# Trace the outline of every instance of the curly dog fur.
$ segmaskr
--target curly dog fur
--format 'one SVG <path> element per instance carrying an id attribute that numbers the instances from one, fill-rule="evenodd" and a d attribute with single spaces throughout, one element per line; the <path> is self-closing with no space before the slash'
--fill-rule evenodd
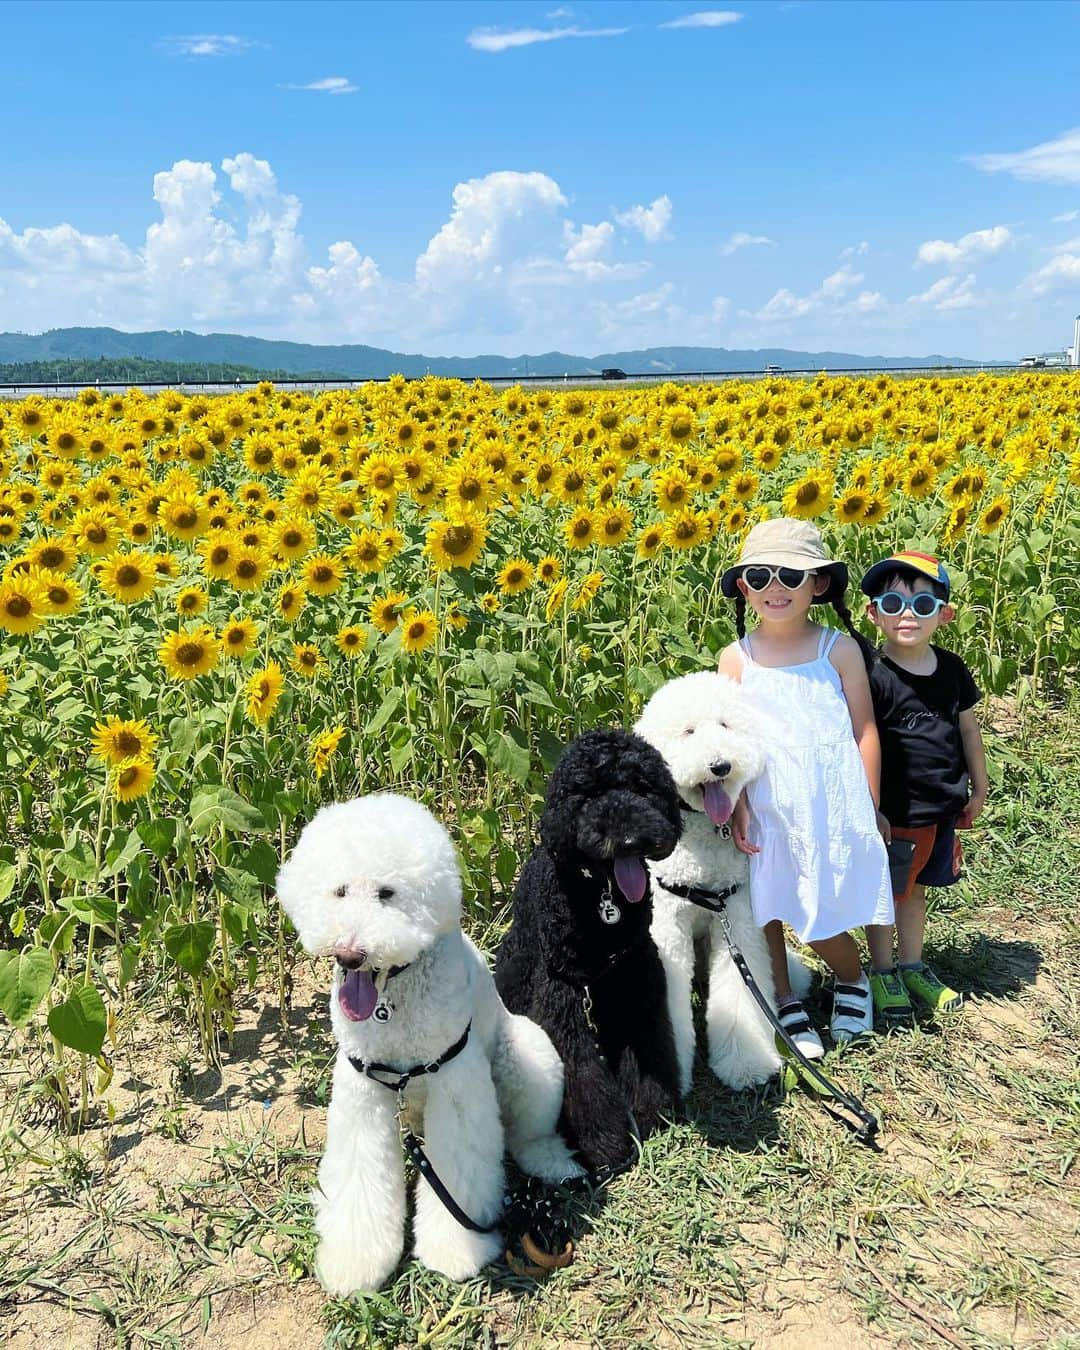
<path id="1" fill-rule="evenodd" d="M 633 1124 L 643 1139 L 678 1108 L 679 1078 L 662 965 L 650 932 L 652 901 L 644 859 L 664 859 L 678 843 L 681 827 L 678 793 L 661 755 L 640 738 L 622 731 L 593 731 L 578 738 L 564 752 L 550 780 L 540 827 L 541 843 L 523 868 L 515 893 L 512 925 L 496 954 L 496 986 L 509 1011 L 529 1017 L 548 1033 L 565 1066 L 565 1092 L 559 1128 L 589 1168 L 623 1165 L 634 1156 Z"/>

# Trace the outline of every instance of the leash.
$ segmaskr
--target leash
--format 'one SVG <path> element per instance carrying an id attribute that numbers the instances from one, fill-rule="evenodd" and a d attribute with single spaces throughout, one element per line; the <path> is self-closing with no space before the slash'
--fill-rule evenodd
<path id="1" fill-rule="evenodd" d="M 858 1140 L 869 1147 L 876 1148 L 876 1136 L 879 1130 L 879 1121 L 854 1094 L 847 1092 L 826 1075 L 815 1062 L 806 1057 L 781 1022 L 756 981 L 742 952 L 733 939 L 725 903 L 738 889 L 737 883 L 719 891 L 667 882 L 658 877 L 657 882 L 664 890 L 703 908 L 717 915 L 734 964 L 746 987 L 782 1042 L 790 1058 L 794 1058 L 800 1071 L 811 1079 L 817 1091 L 831 1098 L 857 1119 L 857 1125 L 821 1100 L 822 1108 L 836 1120 L 852 1131 Z"/>
<path id="2" fill-rule="evenodd" d="M 457 1223 L 470 1231 L 481 1235 L 505 1229 L 507 1236 L 506 1263 L 517 1273 L 543 1278 L 553 1270 L 571 1264 L 574 1249 L 566 1220 L 554 1214 L 555 1199 L 537 1178 L 528 1177 L 523 1185 L 504 1195 L 500 1219 L 490 1224 L 480 1224 L 462 1209 L 438 1174 L 416 1134 L 403 1123 L 406 1090 L 413 1079 L 437 1072 L 465 1049 L 471 1030 L 471 1020 L 458 1040 L 436 1059 L 401 1070 L 393 1066 L 352 1056 L 348 1060 L 356 1071 L 398 1095 L 397 1115 L 403 1129 L 403 1147 L 425 1181 Z M 635 1165 L 635 1156 L 616 1166 L 606 1165 L 580 1177 L 565 1178 L 557 1188 L 572 1195 L 603 1186 Z M 514 1256 L 511 1249 L 515 1241 L 520 1241 L 527 1263 Z"/>

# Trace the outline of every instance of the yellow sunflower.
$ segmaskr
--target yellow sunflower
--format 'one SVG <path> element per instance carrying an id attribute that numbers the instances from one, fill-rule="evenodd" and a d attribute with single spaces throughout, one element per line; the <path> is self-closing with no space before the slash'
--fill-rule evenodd
<path id="1" fill-rule="evenodd" d="M 276 602 L 278 610 L 284 620 L 290 624 L 295 624 L 306 603 L 306 592 L 302 584 L 294 582 L 286 582 L 278 591 Z"/>
<path id="2" fill-rule="evenodd" d="M 0 584 L 0 628 L 15 634 L 27 634 L 37 630 L 49 613 L 49 606 L 45 590 L 40 581 L 33 577 L 24 574 L 10 576 Z"/>
<path id="3" fill-rule="evenodd" d="M 259 725 L 265 725 L 272 715 L 281 695 L 284 682 L 280 667 L 276 661 L 270 661 L 265 668 L 254 673 L 249 679 L 246 686 L 246 714 Z"/>
<path id="4" fill-rule="evenodd" d="M 335 643 L 341 653 L 352 660 L 358 657 L 365 649 L 368 639 L 368 632 L 363 626 L 351 625 L 342 628 L 335 636 Z"/>
<path id="5" fill-rule="evenodd" d="M 378 597 L 373 601 L 369 612 L 372 625 L 382 633 L 387 634 L 393 632 L 400 622 L 402 608 L 408 597 L 404 592 L 391 592 L 382 597 Z"/>
<path id="6" fill-rule="evenodd" d="M 258 624 L 250 618 L 234 615 L 221 631 L 221 648 L 224 656 L 236 659 L 240 659 L 246 656 L 253 650 L 258 637 Z"/>
<path id="7" fill-rule="evenodd" d="M 552 555 L 546 555 L 538 561 L 536 568 L 537 577 L 543 586 L 551 586 L 558 580 L 562 573 L 562 563 L 558 558 Z"/>
<path id="8" fill-rule="evenodd" d="M 270 570 L 270 557 L 262 548 L 240 546 L 235 554 L 229 580 L 235 590 L 252 592 L 261 588 Z"/>
<path id="9" fill-rule="evenodd" d="M 410 654 L 419 653 L 431 644 L 436 637 L 437 627 L 434 613 L 429 610 L 418 611 L 408 608 L 402 615 L 400 621 L 401 647 Z"/>
<path id="10" fill-rule="evenodd" d="M 108 557 L 98 577 L 99 583 L 112 597 L 125 604 L 134 604 L 149 596 L 155 589 L 158 579 L 151 555 L 136 550 L 127 554 L 115 553 Z"/>
<path id="11" fill-rule="evenodd" d="M 644 528 L 638 536 L 636 548 L 637 556 L 646 559 L 651 559 L 658 553 L 664 543 L 664 527 L 659 524 L 654 524 Z"/>
<path id="12" fill-rule="evenodd" d="M 46 569 L 53 573 L 69 573 L 76 565 L 78 552 L 66 536 L 48 536 L 32 541 L 25 552 L 31 565 Z"/>
<path id="13" fill-rule="evenodd" d="M 117 765 L 129 759 L 151 759 L 159 737 L 151 731 L 145 720 L 126 720 L 111 716 L 94 726 L 91 741 L 91 755 L 111 765 Z"/>
<path id="14" fill-rule="evenodd" d="M 465 629 L 468 624 L 468 617 L 462 610 L 458 601 L 452 601 L 446 607 L 444 614 L 444 620 L 447 627 L 459 631 Z"/>
<path id="15" fill-rule="evenodd" d="M 307 559 L 302 570 L 302 577 L 309 593 L 322 597 L 332 594 L 340 588 L 344 575 L 344 568 L 340 558 L 333 554 L 319 553 Z"/>
<path id="16" fill-rule="evenodd" d="M 1003 494 L 997 497 L 981 512 L 976 521 L 976 528 L 980 534 L 987 535 L 995 532 L 1001 525 L 1009 513 L 1011 506 L 1010 499 Z"/>
<path id="17" fill-rule="evenodd" d="M 194 617 L 202 613 L 206 608 L 209 602 L 209 596 L 206 590 L 199 586 L 192 585 L 182 588 L 176 597 L 175 604 L 178 612 L 188 617 Z"/>
<path id="18" fill-rule="evenodd" d="M 549 623 L 562 606 L 569 588 L 569 580 L 564 576 L 556 580 L 551 586 L 547 596 L 545 607 L 545 617 Z"/>
<path id="19" fill-rule="evenodd" d="M 702 515 L 690 509 L 683 509 L 668 516 L 664 532 L 665 542 L 674 549 L 687 550 L 707 541 L 709 534 L 708 524 Z"/>
<path id="20" fill-rule="evenodd" d="M 309 760 L 314 770 L 317 779 L 322 777 L 327 768 L 345 733 L 344 725 L 339 724 L 334 727 L 319 732 L 312 739 L 309 745 Z"/>
<path id="21" fill-rule="evenodd" d="M 782 511 L 785 516 L 800 519 L 809 519 L 822 515 L 830 508 L 832 500 L 832 482 L 828 475 L 822 472 L 812 471 L 791 484 L 784 493 L 782 500 Z"/>
<path id="22" fill-rule="evenodd" d="M 515 558 L 505 563 L 499 572 L 497 579 L 499 589 L 503 595 L 514 595 L 522 593 L 532 585 L 535 577 L 535 572 L 531 563 L 521 558 Z"/>
<path id="23" fill-rule="evenodd" d="M 605 579 L 603 573 L 598 571 L 588 573 L 582 581 L 572 602 L 572 609 L 578 611 L 588 606 L 599 592 Z"/>
<path id="24" fill-rule="evenodd" d="M 587 509 L 579 509 L 564 523 L 564 531 L 567 544 L 571 549 L 583 549 L 596 542 L 596 523 L 592 512 Z"/>
<path id="25" fill-rule="evenodd" d="M 314 527 L 308 518 L 300 516 L 288 516 L 274 523 L 268 542 L 271 549 L 278 557 L 287 562 L 294 562 L 304 557 L 316 544 L 316 535 Z"/>
<path id="26" fill-rule="evenodd" d="M 131 757 L 113 766 L 110 777 L 111 787 L 115 799 L 121 802 L 128 802 L 148 794 L 155 778 L 155 770 L 152 762 L 149 758 Z"/>
<path id="27" fill-rule="evenodd" d="M 172 678 L 187 681 L 209 672 L 216 666 L 220 655 L 220 644 L 213 629 L 202 624 L 192 629 L 169 634 L 159 649 L 159 660 Z"/>
<path id="28" fill-rule="evenodd" d="M 293 654 L 290 660 L 290 665 L 293 670 L 304 678 L 313 680 L 325 670 L 327 663 L 317 646 L 311 643 L 295 643 L 293 647 Z"/>
<path id="29" fill-rule="evenodd" d="M 40 582 L 44 590 L 46 606 L 50 615 L 56 616 L 73 614 L 77 612 L 82 602 L 83 592 L 79 584 L 71 577 L 46 568 L 30 567 L 29 575 Z"/>
<path id="30" fill-rule="evenodd" d="M 870 495 L 865 489 L 853 487 L 843 492 L 835 503 L 835 514 L 840 523 L 853 523 L 860 520 L 866 508 Z"/>
<path id="31" fill-rule="evenodd" d="M 469 569 L 477 560 L 483 551 L 486 534 L 485 528 L 479 521 L 470 519 L 457 521 L 442 520 L 434 521 L 427 533 L 425 549 L 430 555 L 437 570 L 444 571 L 459 567 Z"/>

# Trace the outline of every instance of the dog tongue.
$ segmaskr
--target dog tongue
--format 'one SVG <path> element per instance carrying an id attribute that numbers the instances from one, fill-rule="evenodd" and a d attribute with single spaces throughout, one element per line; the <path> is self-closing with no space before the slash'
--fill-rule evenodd
<path id="1" fill-rule="evenodd" d="M 704 810 L 714 825 L 724 825 L 731 815 L 733 808 L 731 800 L 721 783 L 717 781 L 710 781 L 703 786 Z"/>
<path id="2" fill-rule="evenodd" d="M 370 972 L 362 969 L 347 970 L 339 990 L 339 1005 L 347 1018 L 353 1021 L 364 1021 L 370 1017 L 378 1000 L 378 994 Z"/>
<path id="3" fill-rule="evenodd" d="M 640 902 L 644 896 L 647 888 L 647 875 L 643 864 L 639 857 L 624 856 L 616 858 L 614 862 L 614 874 L 617 885 L 625 898 L 631 903 Z"/>

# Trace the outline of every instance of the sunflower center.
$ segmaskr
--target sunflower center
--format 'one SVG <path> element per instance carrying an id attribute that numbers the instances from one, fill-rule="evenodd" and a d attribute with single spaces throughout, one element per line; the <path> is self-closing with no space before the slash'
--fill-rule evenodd
<path id="1" fill-rule="evenodd" d="M 238 576 L 246 580 L 252 578 L 258 574 L 258 565 L 254 560 L 248 559 L 242 559 L 237 565 L 236 571 Z"/>
<path id="2" fill-rule="evenodd" d="M 118 774 L 118 782 L 119 786 L 125 789 L 129 787 L 137 780 L 139 773 L 137 766 L 129 766 Z"/>
<path id="3" fill-rule="evenodd" d="M 575 538 L 587 538 L 591 530 L 591 522 L 585 518 L 577 521 L 573 523 L 572 532 Z"/>
<path id="4" fill-rule="evenodd" d="M 426 624 L 422 621 L 416 621 L 409 625 L 408 636 L 411 640 L 418 640 L 424 636 L 426 632 Z"/>
<path id="5" fill-rule="evenodd" d="M 87 530 L 86 536 L 89 541 L 94 544 L 102 544 L 108 539 L 108 533 L 104 528 L 99 526 L 93 526 Z"/>
<path id="6" fill-rule="evenodd" d="M 116 735 L 115 746 L 117 752 L 126 758 L 138 755 L 143 748 L 140 738 L 134 733 L 128 730 L 123 730 Z"/>
<path id="7" fill-rule="evenodd" d="M 6 605 L 6 612 L 12 617 L 16 619 L 24 618 L 30 614 L 32 609 L 31 603 L 26 597 L 20 596 L 14 596 L 9 599 Z"/>
<path id="8" fill-rule="evenodd" d="M 327 566 L 323 565 L 315 568 L 313 574 L 314 580 L 319 584 L 325 583 L 333 579 L 334 575 L 333 569 Z"/>
<path id="9" fill-rule="evenodd" d="M 230 552 L 227 546 L 219 545 L 212 549 L 210 553 L 210 560 L 213 565 L 217 566 L 221 566 L 228 562 L 230 556 Z"/>
<path id="10" fill-rule="evenodd" d="M 804 507 L 814 504 L 820 498 L 820 486 L 816 483 L 804 483 L 797 489 L 796 496 L 796 501 L 799 506 Z"/>
<path id="11" fill-rule="evenodd" d="M 177 512 L 174 518 L 174 522 L 180 529 L 187 529 L 191 528 L 196 524 L 197 518 L 197 514 L 188 507 Z"/>
<path id="12" fill-rule="evenodd" d="M 467 552 L 474 540 L 474 532 L 468 525 L 454 525 L 447 530 L 443 542 L 444 549 L 451 557 L 458 557 Z"/>
<path id="13" fill-rule="evenodd" d="M 142 574 L 138 568 L 130 563 L 122 566 L 117 570 L 116 577 L 117 585 L 123 588 L 131 588 L 137 586 L 142 579 Z"/>
<path id="14" fill-rule="evenodd" d="M 188 641 L 179 645 L 176 651 L 176 659 L 182 665 L 189 667 L 197 666 L 203 659 L 205 652 L 202 644 Z"/>

